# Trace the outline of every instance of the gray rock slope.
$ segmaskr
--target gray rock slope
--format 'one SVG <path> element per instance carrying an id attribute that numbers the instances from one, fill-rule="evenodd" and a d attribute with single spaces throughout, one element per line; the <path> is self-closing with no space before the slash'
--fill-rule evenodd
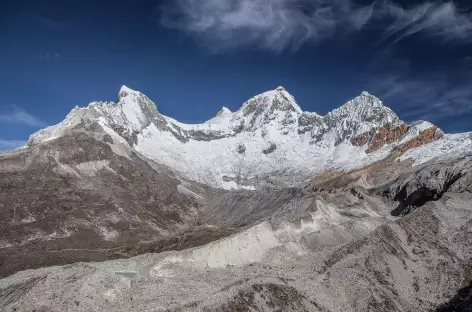
<path id="1" fill-rule="evenodd" d="M 144 253 L 183 249 L 198 246 L 248 228 L 263 221 L 278 227 L 281 223 L 296 224 L 312 218 L 312 214 L 319 211 L 321 197 L 300 188 L 276 190 L 244 191 L 230 191 L 215 189 L 185 180 L 164 167 L 144 158 L 128 147 L 114 142 L 99 129 L 83 131 L 79 129 L 56 140 L 0 155 L 0 165 L 2 176 L 0 180 L 0 210 L 3 216 L 0 222 L 0 276 L 7 276 L 20 270 L 81 261 L 99 261 L 133 256 Z M 356 227 L 357 220 L 346 220 L 342 232 L 335 234 L 337 242 L 349 240 L 351 235 L 357 236 L 365 233 L 375 225 L 379 225 L 388 214 L 386 209 L 375 202 L 371 202 L 360 208 L 363 217 L 360 223 L 367 221 L 368 225 Z M 342 203 L 335 203 L 337 209 L 343 209 L 343 205 L 360 205 L 357 198 L 348 193 Z M 333 221 L 326 215 L 325 225 L 331 228 Z"/>
<path id="2" fill-rule="evenodd" d="M 158 246 L 172 243 L 166 241 L 195 226 L 194 221 L 201 207 L 200 197 L 185 187 L 186 182 L 181 180 L 164 167 L 143 159 L 140 155 L 125 146 L 113 143 L 112 139 L 97 128 L 92 123 L 87 131 L 77 130 L 52 141 L 26 149 L 0 154 L 0 209 L 2 216 L 0 223 L 0 275 L 7 275 L 21 269 L 79 261 L 95 261 L 121 257 L 118 247 L 136 249 L 136 244 L 152 241 Z M 197 191 L 204 190 L 194 183 Z"/>
<path id="3" fill-rule="evenodd" d="M 144 254 L 133 258 L 93 263 L 79 263 L 22 271 L 0 280 L 0 310 L 5 311 L 429 311 L 446 306 L 472 279 L 472 212 L 470 186 L 471 158 L 445 162 L 430 162 L 418 167 L 407 169 L 405 164 L 368 170 L 357 177 L 338 178 L 329 189 L 313 191 L 298 189 L 247 191 L 228 191 L 205 188 L 196 184 L 186 187 L 186 194 L 201 194 L 195 205 L 197 213 L 183 222 L 186 209 L 179 208 L 183 215 L 178 223 L 225 230 L 224 237 L 200 246 L 183 245 L 183 250 Z M 413 194 L 436 194 L 420 201 L 411 199 Z M 187 182 L 175 178 L 177 186 Z M 373 181 L 384 181 L 373 186 Z"/>
<path id="4" fill-rule="evenodd" d="M 454 291 L 462 287 L 470 277 L 471 254 L 470 209 L 464 203 L 470 202 L 470 196 L 453 194 L 419 209 L 402 219 L 379 228 L 363 239 L 325 251 L 292 258 L 285 262 L 268 261 L 241 267 L 229 267 L 222 269 L 201 269 L 181 263 L 173 264 L 173 277 L 155 276 L 152 270 L 164 255 L 148 255 L 126 260 L 100 263 L 80 264 L 21 272 L 0 282 L 1 298 L 0 303 L 4 311 L 97 311 L 329 311 L 427 311 L 434 308 L 454 295 Z"/>

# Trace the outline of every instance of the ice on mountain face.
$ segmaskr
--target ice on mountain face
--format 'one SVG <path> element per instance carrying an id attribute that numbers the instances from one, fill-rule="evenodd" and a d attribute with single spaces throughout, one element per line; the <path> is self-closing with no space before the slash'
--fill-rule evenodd
<path id="1" fill-rule="evenodd" d="M 132 125 L 133 129 L 139 131 L 147 126 L 151 123 L 160 115 L 155 104 L 151 100 L 141 93 L 130 89 L 125 86 L 123 86 L 120 91 L 119 101 L 117 104 L 118 109 L 120 110 L 129 124 Z"/>
<path id="2" fill-rule="evenodd" d="M 440 160 L 457 159 L 468 156 L 472 156 L 472 131 L 467 133 L 451 134 L 447 134 L 441 139 L 409 150 L 399 158 L 400 161 L 408 159 L 414 159 L 414 165 L 419 165 L 436 158 Z"/>
<path id="3" fill-rule="evenodd" d="M 262 180 L 281 175 L 292 178 L 280 183 L 301 183 L 315 174 L 328 170 L 346 170 L 378 160 L 387 155 L 394 145 L 389 145 L 374 153 L 365 154 L 366 147 L 353 146 L 349 140 L 361 134 L 389 125 L 400 124 L 399 118 L 376 97 L 366 92 L 324 116 L 308 112 L 303 112 L 293 96 L 282 87 L 258 95 L 248 100 L 234 113 L 224 106 L 215 117 L 202 124 L 184 124 L 161 114 L 154 103 L 141 93 L 124 86 L 119 90 L 118 103 L 106 102 L 95 102 L 84 108 L 74 108 L 64 121 L 57 125 L 44 129 L 31 136 L 30 145 L 55 138 L 85 122 L 96 122 L 117 142 L 129 145 L 148 157 L 179 171 L 191 179 L 217 187 L 253 189 L 259 187 Z M 406 142 L 428 124 L 413 125 Z M 297 181 L 293 179 L 292 173 L 296 173 Z"/>

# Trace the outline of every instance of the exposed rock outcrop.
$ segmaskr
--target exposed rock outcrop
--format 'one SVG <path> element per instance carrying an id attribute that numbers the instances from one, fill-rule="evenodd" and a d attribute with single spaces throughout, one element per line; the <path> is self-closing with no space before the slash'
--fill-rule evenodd
<path id="1" fill-rule="evenodd" d="M 443 138 L 444 134 L 444 132 L 435 126 L 430 127 L 430 128 L 423 131 L 419 133 L 419 135 L 407 142 L 399 145 L 394 148 L 397 150 L 403 152 L 432 142 L 439 139 Z"/>
<path id="2" fill-rule="evenodd" d="M 377 150 L 385 145 L 390 144 L 398 140 L 408 131 L 408 127 L 406 124 L 394 125 L 388 124 L 377 129 L 373 129 L 354 138 L 350 141 L 356 146 L 362 146 L 367 144 L 368 148 L 366 149 L 366 153 L 370 153 Z"/>

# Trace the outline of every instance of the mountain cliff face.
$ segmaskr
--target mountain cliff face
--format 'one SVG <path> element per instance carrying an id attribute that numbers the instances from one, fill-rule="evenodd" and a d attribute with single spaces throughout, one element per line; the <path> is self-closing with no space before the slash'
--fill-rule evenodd
<path id="1" fill-rule="evenodd" d="M 216 187 L 228 189 L 257 189 L 265 186 L 278 187 L 301 185 L 314 175 L 329 171 L 346 171 L 385 158 L 398 144 L 405 144 L 419 136 L 422 131 L 431 131 L 431 139 L 425 143 L 441 138 L 443 133 L 432 124 L 425 122 L 408 125 L 398 119 L 397 115 L 374 96 L 366 92 L 324 116 L 308 112 L 303 112 L 293 97 L 282 87 L 257 95 L 246 102 L 235 113 L 224 108 L 213 118 L 202 124 L 184 124 L 161 114 L 154 103 L 141 93 L 122 86 L 118 98 L 118 103 L 104 102 L 95 102 L 84 108 L 74 108 L 64 121 L 57 125 L 42 130 L 32 136 L 26 145 L 31 146 L 59 137 L 85 121 L 95 121 L 115 140 L 132 147 L 147 157 L 178 171 L 190 179 Z"/>

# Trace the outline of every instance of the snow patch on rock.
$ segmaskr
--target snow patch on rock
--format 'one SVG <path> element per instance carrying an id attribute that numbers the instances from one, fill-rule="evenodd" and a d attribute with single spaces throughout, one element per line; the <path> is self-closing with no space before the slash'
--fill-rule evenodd
<path id="1" fill-rule="evenodd" d="M 418 136 L 422 132 L 435 126 L 431 123 L 426 121 L 418 121 L 409 125 L 409 128 L 407 132 L 402 138 L 399 143 L 399 144 L 406 143 Z"/>
<path id="2" fill-rule="evenodd" d="M 88 176 L 94 176 L 98 174 L 101 170 L 105 168 L 109 168 L 110 161 L 108 160 L 101 160 L 97 161 L 94 161 L 86 162 L 75 165 L 76 170 L 82 174 Z"/>
<path id="3" fill-rule="evenodd" d="M 451 134 L 447 134 L 441 139 L 409 150 L 398 159 L 401 161 L 409 159 L 414 159 L 414 166 L 419 165 L 434 159 L 443 160 L 458 159 L 463 157 L 472 156 L 472 131 L 467 133 Z"/>

